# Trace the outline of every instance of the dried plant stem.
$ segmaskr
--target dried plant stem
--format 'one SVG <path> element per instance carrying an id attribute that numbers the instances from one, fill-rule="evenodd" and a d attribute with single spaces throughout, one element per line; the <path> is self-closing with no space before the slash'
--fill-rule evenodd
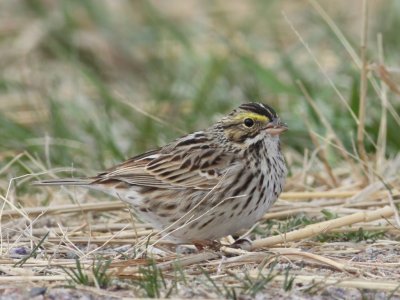
<path id="1" fill-rule="evenodd" d="M 312 5 L 316 11 L 320 14 L 321 18 L 324 20 L 334 33 L 352 58 L 357 67 L 361 69 L 362 63 L 356 52 L 335 23 L 330 17 L 318 3 L 317 1 L 313 0 L 309 0 Z M 400 116 L 399 114 L 390 102 L 387 102 L 388 110 L 391 114 L 399 126 L 400 124 Z M 367 76 L 372 86 L 382 101 L 380 92 L 378 84 L 374 77 L 367 74 Z M 380 72 L 382 76 L 383 75 L 381 72 L 388 72 L 384 68 L 380 68 Z M 390 83 L 389 86 L 394 87 Z M 387 83 L 391 81 L 386 81 Z M 358 120 L 356 119 L 358 125 Z"/>
<path id="2" fill-rule="evenodd" d="M 53 275 L 49 276 L 18 276 L 0 277 L 0 284 L 12 283 L 21 282 L 23 283 L 43 281 L 65 281 L 67 280 L 67 276 L 63 275 Z"/>
<path id="3" fill-rule="evenodd" d="M 363 0 L 363 15 L 361 45 L 361 59 L 362 63 L 361 67 L 360 86 L 359 114 L 358 116 L 359 120 L 357 134 L 357 144 L 360 157 L 364 162 L 367 162 L 367 156 L 364 143 L 364 134 L 365 122 L 366 108 L 367 82 L 367 77 L 368 69 L 366 56 L 367 44 L 368 20 L 368 0 Z"/>
<path id="4" fill-rule="evenodd" d="M 284 12 L 282 12 L 283 15 L 285 20 L 288 24 L 293 32 L 295 33 L 299 40 L 305 48 L 312 58 L 326 79 L 338 96 L 340 100 L 355 121 L 357 123 L 359 122 L 358 121 L 357 117 L 352 110 L 349 105 L 346 99 L 345 98 L 336 86 L 323 67 L 311 50 L 311 49 L 297 30 Z"/>
<path id="5" fill-rule="evenodd" d="M 396 228 L 391 225 L 381 226 L 371 226 L 367 224 L 361 224 L 357 226 L 340 228 L 333 229 L 329 232 L 336 233 L 343 233 L 356 232 L 360 230 L 367 231 L 384 231 L 397 230 Z"/>
<path id="6" fill-rule="evenodd" d="M 337 148 L 342 156 L 346 161 L 351 168 L 353 173 L 358 175 L 359 173 L 358 169 L 354 163 L 354 162 L 348 154 L 345 147 L 343 143 L 340 139 L 336 134 L 333 128 L 329 122 L 325 117 L 320 111 L 317 106 L 315 102 L 311 97 L 304 85 L 301 81 L 297 81 L 297 83 L 305 98 L 310 105 L 318 116 L 324 126 L 327 130 L 329 135 L 331 135 L 333 140 L 337 146 Z"/>
<path id="7" fill-rule="evenodd" d="M 291 256 L 299 259 L 303 259 L 317 262 L 322 264 L 327 265 L 338 270 L 343 271 L 356 272 L 356 269 L 352 267 L 346 266 L 346 265 L 342 263 L 326 257 L 316 254 L 308 252 L 304 252 L 299 249 L 294 248 L 275 248 L 270 250 L 280 255 L 284 255 L 286 257 Z"/>
<path id="8" fill-rule="evenodd" d="M 344 204 L 343 207 L 346 208 L 363 208 L 367 207 L 381 206 L 385 205 L 390 204 L 390 200 L 384 200 L 376 201 L 378 200 L 374 200 L 370 201 L 365 201 L 358 203 L 354 203 Z M 393 200 L 393 203 L 400 203 L 400 200 Z"/>
<path id="9" fill-rule="evenodd" d="M 311 284 L 315 285 L 318 284 L 333 285 L 339 287 L 343 287 L 363 289 L 372 289 L 388 291 L 392 291 L 396 290 L 399 286 L 399 282 L 391 282 L 386 280 L 382 280 L 350 279 L 342 279 L 315 275 L 297 275 L 294 279 L 294 283 L 301 283 L 304 285 Z M 284 275 L 278 275 L 274 277 L 274 280 L 283 282 L 286 280 Z M 255 278 L 259 278 L 256 273 L 252 274 Z"/>
<path id="10" fill-rule="evenodd" d="M 50 215 L 92 211 L 93 212 L 120 210 L 126 207 L 125 203 L 118 201 L 105 201 L 100 203 L 98 202 L 90 203 L 62 205 L 54 206 L 50 207 L 46 206 L 22 209 L 16 208 L 2 211 L 1 218 L 19 217 L 23 216 L 26 218 L 41 215 Z M 280 199 L 290 201 L 298 201 L 309 200 L 319 198 L 347 198 L 352 197 L 360 193 L 360 190 L 352 190 L 348 191 L 340 191 L 294 192 L 285 192 L 280 195 Z M 370 194 L 379 197 L 386 197 L 387 193 L 384 191 L 378 191 Z M 97 226 L 95 230 L 109 229 L 105 223 Z M 399 191 L 393 189 L 393 196 L 399 195 Z M 119 228 L 123 225 L 119 224 L 120 225 L 114 225 L 113 229 Z M 139 228 L 140 226 L 147 227 L 142 224 L 138 224 Z"/>
<path id="11" fill-rule="evenodd" d="M 394 215 L 394 217 L 397 227 L 400 228 L 400 218 L 399 213 L 394 201 L 391 191 L 387 191 L 387 194 L 388 200 L 393 211 Z"/>
<path id="12" fill-rule="evenodd" d="M 279 198 L 283 200 L 292 201 L 298 201 L 309 200 L 319 198 L 348 198 L 357 195 L 362 191 L 358 190 L 351 190 L 349 191 L 338 191 L 304 192 L 290 192 L 282 193 Z M 369 194 L 379 198 L 380 197 L 386 197 L 387 193 L 386 191 L 377 191 Z M 393 189 L 393 195 L 395 196 L 399 195 L 399 191 Z"/>
<path id="13" fill-rule="evenodd" d="M 387 87 L 384 81 L 381 78 L 381 88 L 380 90 L 382 102 L 381 110 L 381 118 L 380 122 L 379 133 L 377 143 L 376 166 L 378 171 L 382 172 L 385 159 L 386 148 L 387 128 L 387 108 L 388 104 L 387 91 Z M 384 66 L 383 41 L 382 34 L 378 34 L 378 45 L 379 65 Z"/>
<path id="14" fill-rule="evenodd" d="M 192 265 L 198 264 L 207 261 L 219 258 L 220 254 L 213 252 L 204 251 L 200 253 L 191 255 L 182 256 L 177 258 L 175 257 L 166 261 L 163 261 L 157 264 L 157 268 L 165 271 L 173 268 L 174 266 L 179 265 L 179 267 L 186 267 Z M 139 271 L 139 267 L 142 265 L 135 259 L 133 260 L 128 260 L 120 262 L 113 263 L 111 266 L 117 268 L 115 273 L 119 276 L 131 276 Z M 139 261 L 143 264 L 147 264 L 146 260 Z"/>
<path id="15" fill-rule="evenodd" d="M 77 204 L 65 205 L 61 205 L 50 207 L 47 206 L 31 208 L 27 208 L 22 210 L 16 209 L 4 210 L 2 214 L 2 218 L 9 217 L 19 217 L 23 213 L 26 218 L 40 215 L 57 214 L 61 214 L 78 212 L 87 211 L 104 211 L 119 210 L 125 208 L 126 204 L 122 202 L 116 201 L 117 202 L 88 203 L 76 205 Z"/>
<path id="16" fill-rule="evenodd" d="M 305 252 L 300 249 L 296 248 L 274 248 L 269 251 L 278 256 L 281 255 L 285 256 L 285 258 L 292 258 L 303 261 L 308 261 L 312 263 L 316 263 L 327 266 L 342 271 L 356 272 L 357 269 L 346 265 L 338 261 L 316 254 L 308 252 Z M 241 263 L 247 263 L 251 262 L 255 263 L 259 263 L 263 261 L 269 256 L 269 261 L 274 260 L 276 256 L 271 256 L 267 253 L 263 251 L 261 252 L 250 252 L 238 249 L 231 248 L 227 247 L 221 247 L 221 251 L 231 256 L 235 254 L 235 257 L 232 257 L 224 261 L 224 264 Z M 217 261 L 213 261 L 208 263 L 210 265 L 215 265 L 221 263 Z"/>
<path id="17" fill-rule="evenodd" d="M 349 225 L 360 222 L 367 222 L 372 221 L 383 218 L 387 218 L 393 215 L 393 210 L 389 205 L 375 211 L 365 211 L 346 216 L 331 220 L 310 225 L 302 229 L 297 230 L 287 233 L 283 235 L 274 236 L 254 241 L 253 241 L 252 245 L 252 249 L 256 249 L 264 247 L 269 247 L 273 245 L 294 241 L 311 237 L 317 235 L 321 233 L 327 232 L 331 229 Z"/>
<path id="18" fill-rule="evenodd" d="M 309 130 L 310 137 L 316 149 L 320 149 L 317 153 L 317 154 L 323 165 L 325 170 L 327 173 L 331 181 L 330 186 L 333 187 L 337 187 L 338 185 L 338 181 L 331 167 L 327 158 L 326 146 L 321 146 L 317 138 L 313 132 L 312 132 L 310 123 L 309 123 L 306 118 L 305 121 L 306 125 Z"/>
<path id="19" fill-rule="evenodd" d="M 145 116 L 150 118 L 156 122 L 160 124 L 169 128 L 171 128 L 179 133 L 184 134 L 186 134 L 186 131 L 182 130 L 182 129 L 175 126 L 172 126 L 171 123 L 164 120 L 152 114 L 147 112 L 136 105 L 133 105 L 129 99 L 121 93 L 115 90 L 114 91 L 113 91 L 116 96 L 116 99 L 128 106 L 132 108 L 136 111 Z"/>
<path id="20" fill-rule="evenodd" d="M 396 82 L 392 77 L 391 72 L 387 69 L 383 63 L 383 60 L 379 59 L 380 62 L 379 65 L 373 65 L 372 68 L 377 74 L 382 82 L 387 87 L 394 93 L 398 95 L 400 95 L 400 88 Z M 382 39 L 382 35 L 378 34 L 378 47 L 378 51 L 382 51 L 382 56 L 383 54 L 383 49 L 383 45 L 379 45 L 379 43 L 381 43 L 380 39 Z M 390 107 L 390 102 L 386 102 L 386 109 L 387 111 Z M 381 99 L 383 103 L 385 101 L 382 97 Z M 382 49 L 379 49 L 381 46 L 382 48 Z"/>
<path id="21" fill-rule="evenodd" d="M 293 209 L 282 211 L 267 213 L 263 216 L 262 220 L 281 219 L 286 218 L 293 215 L 299 214 L 304 212 L 304 208 L 296 208 L 298 209 Z"/>

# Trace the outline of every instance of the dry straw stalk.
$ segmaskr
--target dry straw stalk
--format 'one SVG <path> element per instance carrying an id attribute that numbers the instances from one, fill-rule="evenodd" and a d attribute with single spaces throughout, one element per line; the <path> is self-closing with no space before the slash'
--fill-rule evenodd
<path id="1" fill-rule="evenodd" d="M 368 222 L 383 218 L 387 218 L 393 215 L 393 210 L 390 206 L 386 206 L 382 208 L 375 211 L 367 212 L 360 212 L 332 220 L 310 225 L 302 229 L 296 230 L 282 235 L 274 236 L 254 241 L 252 244 L 252 249 L 256 249 L 264 247 L 269 247 L 274 245 L 308 238 L 328 231 L 332 229 L 350 225 L 355 223 L 362 222 Z"/>

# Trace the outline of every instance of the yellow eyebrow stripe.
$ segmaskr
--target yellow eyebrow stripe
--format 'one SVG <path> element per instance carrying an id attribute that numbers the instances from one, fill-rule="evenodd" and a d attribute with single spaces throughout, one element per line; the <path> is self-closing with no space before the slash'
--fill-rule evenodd
<path id="1" fill-rule="evenodd" d="M 250 113 L 250 112 L 248 113 L 242 113 L 236 116 L 235 119 L 240 119 L 240 120 L 248 118 L 250 118 L 256 121 L 264 122 L 268 122 L 270 121 L 268 117 L 254 113 Z"/>

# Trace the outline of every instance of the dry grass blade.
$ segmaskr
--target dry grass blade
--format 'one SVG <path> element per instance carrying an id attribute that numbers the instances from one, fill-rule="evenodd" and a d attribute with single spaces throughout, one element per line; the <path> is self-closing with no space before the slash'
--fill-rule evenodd
<path id="1" fill-rule="evenodd" d="M 3 277 L 5 276 L 0 277 L 0 284 L 20 283 L 24 283 L 27 284 L 30 282 L 43 282 L 66 281 L 67 277 L 64 275 L 53 275 L 49 276 L 17 276 Z"/>
<path id="2" fill-rule="evenodd" d="M 400 218 L 397 206 L 396 205 L 394 202 L 392 193 L 391 191 L 387 191 L 387 195 L 388 201 L 394 213 L 394 218 L 398 229 L 399 228 L 400 230 Z"/>
<path id="3" fill-rule="evenodd" d="M 383 167 L 385 160 L 386 151 L 387 135 L 387 111 L 388 101 L 387 90 L 384 79 L 381 79 L 381 95 L 382 103 L 381 108 L 382 112 L 381 113 L 381 119 L 380 123 L 378 139 L 377 144 L 378 146 L 376 156 L 376 167 L 378 171 L 383 171 Z M 383 38 L 380 33 L 378 36 L 378 46 L 379 62 L 380 66 L 384 66 L 383 42 Z M 381 69 L 383 68 L 378 68 Z"/>
<path id="4" fill-rule="evenodd" d="M 25 208 L 23 211 L 23 215 L 28 219 L 28 216 L 34 217 L 43 214 L 43 215 L 54 214 L 62 214 L 79 212 L 100 211 L 104 211 L 119 210 L 124 208 L 127 206 L 122 202 L 112 202 L 92 203 L 86 203 L 77 205 L 73 204 L 67 205 L 61 205 L 50 207 L 46 206 L 42 207 L 30 208 Z M 16 208 L 9 210 L 4 210 L 2 217 L 9 217 L 7 218 L 17 217 L 21 215 L 21 210 Z"/>
<path id="5" fill-rule="evenodd" d="M 387 205 L 386 207 L 370 212 L 366 211 L 357 213 L 332 220 L 306 226 L 305 228 L 297 230 L 287 233 L 283 235 L 274 236 L 254 241 L 253 241 L 252 245 L 252 249 L 257 249 L 298 240 L 303 240 L 307 238 L 313 237 L 319 234 L 327 232 L 331 229 L 349 225 L 360 222 L 367 222 L 372 221 L 383 218 L 387 218 L 393 215 L 393 209 Z"/>
<path id="6" fill-rule="evenodd" d="M 361 190 L 350 190 L 348 191 L 327 191 L 305 192 L 285 192 L 280 195 L 280 199 L 290 201 L 298 201 L 315 199 L 320 198 L 330 198 L 334 199 L 341 198 L 348 198 L 353 197 L 360 194 Z M 374 191 L 374 193 L 368 193 L 377 197 L 386 197 L 386 191 Z M 393 193 L 395 196 L 399 195 L 399 191 L 394 189 Z"/>
<path id="7" fill-rule="evenodd" d="M 302 251 L 298 249 L 288 248 L 272 248 L 271 251 L 287 257 L 293 256 L 301 259 L 305 259 L 320 263 L 324 265 L 329 266 L 343 272 L 350 272 L 357 273 L 357 269 L 346 265 L 342 263 L 329 258 L 324 256 L 319 255 L 312 253 Z"/>
<path id="8" fill-rule="evenodd" d="M 239 249 L 232 248 L 226 247 L 222 247 L 221 251 L 231 256 L 234 255 L 236 256 L 228 258 L 223 261 L 213 261 L 208 264 L 212 264 L 210 265 L 222 264 L 226 265 L 230 264 L 249 263 L 260 263 L 264 261 L 267 257 L 269 261 L 273 261 L 276 257 L 281 256 L 285 258 L 294 258 L 299 261 L 306 261 L 312 263 L 316 263 L 321 265 L 325 267 L 330 267 L 336 270 L 343 272 L 348 272 L 357 273 L 358 270 L 355 268 L 329 258 L 317 254 L 306 252 L 296 248 L 272 248 L 265 252 L 251 252 Z M 273 252 L 273 256 L 269 255 Z M 270 265 L 267 262 L 266 266 Z"/>
<path id="9" fill-rule="evenodd" d="M 358 176 L 359 172 L 359 168 L 357 168 L 354 162 L 348 154 L 344 145 L 342 141 L 340 140 L 332 126 L 326 118 L 318 108 L 315 102 L 311 97 L 302 82 L 296 81 L 305 98 L 310 105 L 318 116 L 324 126 L 327 130 L 329 135 L 333 138 L 334 141 L 337 146 L 337 148 L 342 156 L 344 158 L 351 168 L 353 173 Z M 316 135 L 313 132 L 309 130 L 309 132 L 315 139 Z"/>
<path id="10" fill-rule="evenodd" d="M 393 79 L 391 74 L 387 68 L 385 67 L 383 57 L 383 45 L 382 38 L 383 40 L 381 33 L 380 35 L 379 33 L 378 38 L 379 60 L 379 65 L 375 66 L 373 66 L 373 70 L 374 70 L 385 85 L 385 86 L 389 87 L 392 92 L 398 95 L 400 95 L 400 88 Z M 385 101 L 382 97 L 383 103 L 385 102 Z M 390 105 L 387 102 L 386 105 Z M 381 88 L 382 90 L 382 86 L 381 84 Z"/>
<path id="11" fill-rule="evenodd" d="M 136 105 L 134 105 L 128 101 L 124 95 L 117 91 L 114 91 L 114 92 L 120 100 L 121 102 L 122 103 L 130 107 L 141 114 L 161 124 L 161 125 L 169 127 L 181 134 L 185 134 L 186 132 L 180 128 L 173 126 L 169 123 L 158 117 L 152 114 L 147 112 Z"/>
<path id="12" fill-rule="evenodd" d="M 312 5 L 321 16 L 322 18 L 328 25 L 335 34 L 344 47 L 351 57 L 358 68 L 362 69 L 362 60 L 358 55 L 344 35 L 335 23 L 322 7 L 318 3 L 317 1 L 313 0 L 309 0 Z M 400 125 L 400 115 L 390 102 L 387 102 L 388 109 L 397 123 L 397 125 Z M 368 78 L 375 91 L 378 95 L 382 102 L 381 94 L 378 83 L 372 76 L 368 76 Z M 357 123 L 358 125 L 358 120 Z"/>
<path id="13" fill-rule="evenodd" d="M 367 43 L 368 21 L 368 0 L 363 0 L 363 13 L 361 47 L 361 59 L 362 65 L 361 65 L 360 88 L 359 113 L 359 120 L 357 134 L 357 142 L 359 154 L 361 159 L 365 162 L 367 162 L 367 156 L 364 143 L 365 121 L 366 112 L 367 90 L 368 86 L 367 81 L 367 77 L 368 69 L 366 53 L 367 49 Z"/>
<path id="14" fill-rule="evenodd" d="M 203 263 L 207 261 L 219 258 L 220 254 L 213 252 L 202 252 L 197 254 L 187 255 L 180 257 L 175 257 L 171 259 L 167 259 L 165 262 L 161 262 L 157 263 L 156 267 L 164 271 L 171 270 L 175 266 L 182 268 Z M 149 260 L 132 260 L 119 263 L 112 263 L 111 266 L 115 268 L 115 274 L 122 277 L 127 276 L 131 276 L 138 273 L 140 267 L 147 264 Z"/>
<path id="15" fill-rule="evenodd" d="M 331 285 L 339 287 L 355 288 L 362 289 L 370 289 L 388 291 L 396 291 L 399 287 L 399 283 L 395 281 L 391 282 L 384 280 L 351 279 L 335 278 L 327 277 L 316 275 L 296 275 L 294 279 L 294 284 L 299 283 L 303 285 L 319 285 L 319 289 L 321 289 L 321 285 Z M 274 280 L 282 282 L 285 281 L 285 276 L 281 275 L 277 275 Z M 258 276 L 256 272 L 251 275 L 254 277 Z"/>
<path id="16" fill-rule="evenodd" d="M 295 33 L 299 40 L 305 48 L 312 58 L 318 67 L 320 71 L 324 76 L 334 90 L 335 92 L 338 96 L 341 102 L 346 108 L 349 113 L 358 125 L 359 121 L 357 117 L 352 110 L 349 105 L 342 93 L 341 93 L 320 63 L 313 53 L 311 49 L 289 19 L 285 13 L 283 13 L 285 20 L 289 25 L 292 31 Z"/>
<path id="17" fill-rule="evenodd" d="M 338 181 L 331 167 L 327 158 L 326 144 L 325 146 L 321 146 L 317 138 L 313 133 L 311 129 L 311 125 L 305 117 L 305 122 L 307 127 L 309 131 L 310 137 L 316 149 L 317 150 L 318 150 L 317 154 L 323 165 L 331 181 L 330 186 L 331 187 L 337 187 L 338 185 Z"/>

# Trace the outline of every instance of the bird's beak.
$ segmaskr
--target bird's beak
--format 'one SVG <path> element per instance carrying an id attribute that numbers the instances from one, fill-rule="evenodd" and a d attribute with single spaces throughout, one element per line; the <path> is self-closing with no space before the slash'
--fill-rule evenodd
<path id="1" fill-rule="evenodd" d="M 267 133 L 268 133 L 274 136 L 274 135 L 278 135 L 288 130 L 288 126 L 279 119 L 281 118 L 276 118 L 267 124 L 267 125 L 265 129 Z"/>

